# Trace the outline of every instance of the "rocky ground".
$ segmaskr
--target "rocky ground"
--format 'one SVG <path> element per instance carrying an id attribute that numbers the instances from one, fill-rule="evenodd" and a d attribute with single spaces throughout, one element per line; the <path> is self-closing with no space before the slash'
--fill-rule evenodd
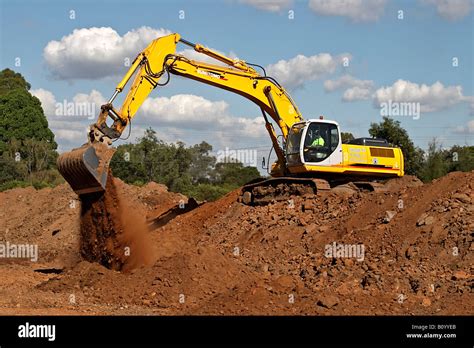
<path id="1" fill-rule="evenodd" d="M 384 192 L 366 192 L 343 188 L 313 196 L 297 197 L 263 206 L 251 207 L 238 202 L 239 191 L 235 191 L 215 202 L 202 204 L 195 209 L 186 209 L 187 197 L 167 191 L 166 187 L 153 183 L 140 187 L 129 186 L 116 179 L 115 184 L 129 213 L 122 215 L 131 226 L 147 224 L 148 230 L 131 253 L 147 253 L 147 261 L 120 272 L 86 260 L 81 253 L 81 202 L 66 184 L 50 189 L 19 188 L 0 193 L 0 243 L 38 245 L 38 260 L 0 257 L 0 314 L 139 314 L 176 315 L 181 314 L 242 315 L 387 315 L 417 314 L 472 315 L 474 306 L 473 295 L 474 173 L 455 172 L 426 185 L 409 176 L 386 183 Z"/>

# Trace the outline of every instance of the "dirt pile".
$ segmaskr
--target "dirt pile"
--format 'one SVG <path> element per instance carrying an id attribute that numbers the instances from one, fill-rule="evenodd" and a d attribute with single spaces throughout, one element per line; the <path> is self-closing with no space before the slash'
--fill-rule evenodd
<path id="1" fill-rule="evenodd" d="M 472 314 L 474 207 L 474 173 L 452 173 L 430 184 L 424 185 L 411 176 L 387 182 L 384 192 L 368 192 L 345 189 L 332 191 L 309 198 L 291 196 L 289 200 L 256 207 L 247 206 L 238 202 L 239 193 L 235 191 L 215 202 L 207 203 L 154 225 L 157 216 L 163 216 L 175 204 L 187 202 L 185 197 L 167 192 L 161 185 L 151 184 L 141 187 L 130 186 L 115 180 L 116 188 L 142 217 L 147 217 L 149 229 L 148 236 L 154 259 L 150 266 L 137 267 L 129 272 L 119 272 L 76 258 L 58 274 L 37 274 L 26 264 L 0 264 L 4 276 L 0 284 L 0 313 L 178 314 L 314 314 L 318 315 L 393 314 Z M 66 228 L 65 219 L 70 222 L 69 233 L 79 236 L 79 220 L 72 220 L 66 207 L 47 207 L 54 210 L 57 221 L 46 221 L 35 215 L 40 210 L 33 210 L 22 197 L 26 192 L 41 205 L 67 190 L 57 188 L 48 192 L 25 189 L 10 190 L 2 194 L 2 209 L 7 211 L 6 227 L 16 235 L 39 240 L 44 236 L 35 232 L 35 226 Z M 33 212 L 34 222 L 14 216 L 13 210 Z M 68 255 L 64 250 L 61 257 L 70 258 L 75 251 L 71 249 Z M 22 281 L 13 287 L 13 275 Z M 6 200 L 13 207 L 3 207 Z M 54 249 L 63 247 L 54 243 Z"/>

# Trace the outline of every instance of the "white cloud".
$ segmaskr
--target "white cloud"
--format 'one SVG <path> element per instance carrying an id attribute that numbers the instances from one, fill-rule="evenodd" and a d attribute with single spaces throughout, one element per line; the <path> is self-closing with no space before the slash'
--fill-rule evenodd
<path id="1" fill-rule="evenodd" d="M 383 15 L 385 6 L 387 1 L 385 0 L 309 0 L 309 8 L 319 15 L 330 16 L 342 16 L 350 18 L 355 22 L 369 22 L 376 21 Z"/>
<path id="2" fill-rule="evenodd" d="M 356 101 L 361 100 L 365 100 L 370 99 L 372 93 L 371 92 L 371 88 L 367 88 L 358 86 L 355 86 L 348 89 L 343 93 L 342 100 L 348 102 Z"/>
<path id="3" fill-rule="evenodd" d="M 100 110 L 100 106 L 106 103 L 107 102 L 103 95 L 98 91 L 93 89 L 89 94 L 81 93 L 76 94 L 73 98 L 73 102 L 76 103 L 89 103 L 93 105 L 94 109 L 94 110 L 98 111 Z"/>
<path id="4" fill-rule="evenodd" d="M 47 90 L 41 88 L 37 89 L 30 90 L 31 94 L 39 99 L 41 103 L 44 112 L 46 116 L 50 115 L 54 115 L 56 107 L 55 108 L 56 101 L 55 97 L 53 93 Z"/>
<path id="5" fill-rule="evenodd" d="M 43 54 L 45 61 L 53 76 L 59 79 L 72 79 L 77 78 L 96 79 L 125 72 L 127 68 L 124 64 L 126 57 L 132 61 L 140 51 L 144 49 L 150 42 L 158 37 L 170 34 L 170 31 L 161 28 L 157 29 L 145 26 L 130 31 L 121 36 L 113 29 L 109 27 L 98 27 L 75 29 L 71 34 L 64 36 L 58 41 L 53 40 L 48 43 L 44 49 Z"/>
<path id="6" fill-rule="evenodd" d="M 176 53 L 184 56 L 188 59 L 205 63 L 222 66 L 229 67 L 228 65 L 205 54 L 196 51 L 196 50 L 189 48 L 187 48 Z M 232 59 L 238 59 L 238 58 L 233 51 L 227 54 L 213 48 L 209 48 L 212 50 L 223 55 Z"/>
<path id="7" fill-rule="evenodd" d="M 474 120 L 469 120 L 465 126 L 460 126 L 456 128 L 455 133 L 464 134 L 474 134 Z"/>
<path id="8" fill-rule="evenodd" d="M 306 82 L 319 79 L 327 75 L 335 72 L 338 65 L 341 64 L 344 58 L 351 59 L 351 54 L 344 54 L 337 56 L 333 56 L 328 53 L 322 53 L 308 57 L 300 54 L 289 60 L 281 60 L 274 64 L 269 65 L 266 69 L 269 76 L 274 77 L 284 88 L 295 89 L 303 86 Z"/>
<path id="9" fill-rule="evenodd" d="M 443 18 L 452 21 L 458 20 L 463 18 L 469 15 L 472 10 L 474 6 L 474 0 L 422 0 L 423 3 L 430 5 L 435 6 L 438 14 Z"/>
<path id="10" fill-rule="evenodd" d="M 40 100 L 50 128 L 55 135 L 55 139 L 60 146 L 60 150 L 68 149 L 79 146 L 87 141 L 87 127 L 95 121 L 98 115 L 101 105 L 106 101 L 100 92 L 93 90 L 88 94 L 82 93 L 78 93 L 71 99 L 60 100 L 58 101 L 53 93 L 44 89 L 40 88 L 29 91 Z"/>
<path id="11" fill-rule="evenodd" d="M 232 115 L 229 110 L 229 105 L 224 101 L 211 101 L 199 96 L 187 94 L 179 94 L 169 98 L 165 97 L 149 98 L 143 103 L 142 107 L 139 111 L 142 117 L 137 117 L 137 123 L 141 125 L 153 126 L 157 128 L 169 127 L 169 128 L 186 130 L 188 138 L 195 132 L 204 132 L 208 134 L 208 141 L 213 141 L 213 143 L 222 146 L 232 146 L 244 139 L 260 139 L 265 136 L 265 129 L 264 122 L 262 117 L 251 118 L 239 117 Z"/>
<path id="12" fill-rule="evenodd" d="M 267 138 L 263 117 L 250 118 L 233 116 L 230 112 L 228 103 L 221 101 L 211 101 L 200 96 L 181 94 L 168 97 L 147 98 L 132 122 L 132 129 L 131 140 L 141 136 L 146 128 L 153 127 L 161 139 L 169 142 L 184 141 L 188 146 L 203 141 L 207 141 L 217 148 L 242 146 L 250 141 L 256 142 Z M 61 151 L 67 150 L 82 145 L 86 140 L 86 130 L 89 125 L 95 122 L 101 105 L 106 101 L 100 92 L 93 90 L 89 93 L 78 93 L 70 100 L 66 100 L 66 103 L 80 104 L 85 103 L 94 107 L 93 119 L 85 116 L 76 116 L 58 115 L 56 108 L 65 101 L 58 101 L 52 92 L 42 89 L 37 89 L 30 92 L 41 100 L 43 108 L 47 117 L 50 129 L 54 132 Z M 124 136 L 129 133 L 126 129 Z"/>
<path id="13" fill-rule="evenodd" d="M 359 80 L 350 75 L 344 75 L 339 78 L 334 80 L 326 80 L 324 83 L 324 87 L 327 92 L 331 92 L 336 90 L 345 89 L 344 93 L 341 100 L 349 102 L 359 100 L 365 100 L 370 98 L 372 89 L 375 83 L 371 80 Z"/>
<path id="14" fill-rule="evenodd" d="M 258 9 L 271 12 L 279 12 L 290 7 L 293 3 L 293 1 L 291 0 L 242 0 L 239 2 L 250 5 Z"/>
<path id="15" fill-rule="evenodd" d="M 82 128 L 78 130 L 66 129 L 57 129 L 53 130 L 54 133 L 56 137 L 56 141 L 61 141 L 61 140 L 65 141 L 69 143 L 76 143 L 77 145 L 78 146 L 86 142 L 86 133 L 85 129 Z"/>
<path id="16" fill-rule="evenodd" d="M 472 97 L 464 96 L 462 90 L 462 86 L 444 86 L 439 80 L 430 86 L 425 84 L 419 84 L 399 79 L 392 86 L 382 87 L 376 90 L 374 94 L 374 105 L 378 107 L 381 103 L 390 101 L 395 102 L 419 102 L 421 107 L 421 112 L 432 112 L 442 110 L 462 102 L 469 102 Z"/>

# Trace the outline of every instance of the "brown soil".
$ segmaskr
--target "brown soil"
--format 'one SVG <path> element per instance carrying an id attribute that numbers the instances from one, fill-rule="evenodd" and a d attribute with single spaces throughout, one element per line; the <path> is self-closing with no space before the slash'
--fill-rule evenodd
<path id="1" fill-rule="evenodd" d="M 135 229 L 134 216 L 148 223 L 147 240 L 140 245 L 150 248 L 151 264 L 139 266 L 144 260 L 123 258 L 123 245 L 131 245 L 131 254 L 144 254 L 131 243 L 143 240 L 122 232 L 117 234 L 116 243 L 106 253 L 114 266 L 109 269 L 96 262 L 89 262 L 80 254 L 81 208 L 76 196 L 66 185 L 37 191 L 31 188 L 10 190 L 0 194 L 1 242 L 38 244 L 39 262 L 24 260 L 0 260 L 0 314 L 201 314 L 330 315 L 473 314 L 473 289 L 474 173 L 455 172 L 424 186 L 412 176 L 387 182 L 385 192 L 355 192 L 351 190 L 335 190 L 312 197 L 292 196 L 290 200 L 252 208 L 237 202 L 237 190 L 215 202 L 207 203 L 180 215 L 172 207 L 186 201 L 186 197 L 168 192 L 164 186 L 152 183 L 142 187 L 130 186 L 114 178 L 113 183 L 121 203 L 109 213 Z M 364 245 L 364 258 L 327 256 L 327 245 Z M 155 224 L 157 218 L 171 210 L 176 213 L 165 223 Z M 55 270 L 60 273 L 41 273 L 34 270 Z M 102 212 L 100 200 L 93 202 Z M 115 199 L 112 193 L 102 199 Z M 126 272 L 114 270 L 122 267 Z"/>
<path id="2" fill-rule="evenodd" d="M 125 271 L 141 265 L 148 265 L 152 263 L 152 251 L 148 236 L 148 230 L 144 216 L 140 212 L 129 205 L 125 197 L 120 194 L 116 187 L 115 179 L 109 172 L 106 191 L 81 196 L 81 221 L 80 225 L 81 235 L 81 255 L 85 261 L 96 262 L 110 269 Z"/>

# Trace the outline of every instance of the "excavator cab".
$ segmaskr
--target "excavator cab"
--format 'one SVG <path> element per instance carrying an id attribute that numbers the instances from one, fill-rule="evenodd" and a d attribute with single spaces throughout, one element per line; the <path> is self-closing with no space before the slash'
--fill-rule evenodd
<path id="1" fill-rule="evenodd" d="M 289 167 L 307 164 L 317 164 L 322 166 L 340 163 L 342 159 L 341 154 L 341 143 L 339 125 L 334 121 L 318 119 L 311 120 L 297 123 L 292 126 L 289 133 L 286 150 L 286 154 L 287 162 Z"/>

